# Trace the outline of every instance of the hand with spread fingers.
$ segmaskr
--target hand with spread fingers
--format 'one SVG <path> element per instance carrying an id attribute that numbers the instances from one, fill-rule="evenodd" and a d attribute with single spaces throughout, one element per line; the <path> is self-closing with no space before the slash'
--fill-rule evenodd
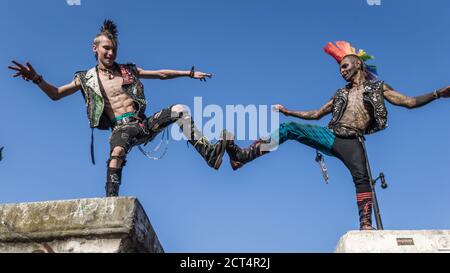
<path id="1" fill-rule="evenodd" d="M 33 67 L 28 61 L 25 66 L 13 60 L 12 63 L 16 65 L 14 66 L 8 66 L 9 69 L 16 71 L 16 74 L 13 75 L 14 78 L 21 76 L 24 80 L 29 81 L 35 81 L 36 79 L 40 77 Z"/>
<path id="2" fill-rule="evenodd" d="M 437 91 L 438 96 L 443 98 L 447 98 L 450 97 L 450 86 L 449 86 L 442 88 Z"/>
<path id="3" fill-rule="evenodd" d="M 206 78 L 212 78 L 213 75 L 209 73 L 205 73 L 197 71 L 195 71 L 195 67 L 192 67 L 191 72 L 190 70 L 190 75 L 189 75 L 191 78 L 198 79 L 201 81 L 205 81 L 206 83 Z"/>

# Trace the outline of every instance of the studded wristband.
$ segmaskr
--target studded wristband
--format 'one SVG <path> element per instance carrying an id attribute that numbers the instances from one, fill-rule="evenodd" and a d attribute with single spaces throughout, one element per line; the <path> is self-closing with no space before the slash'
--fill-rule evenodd
<path id="1" fill-rule="evenodd" d="M 38 84 L 42 83 L 43 79 L 42 75 L 37 75 L 37 77 L 34 77 L 36 78 L 32 80 L 33 83 L 37 85 L 40 85 Z"/>

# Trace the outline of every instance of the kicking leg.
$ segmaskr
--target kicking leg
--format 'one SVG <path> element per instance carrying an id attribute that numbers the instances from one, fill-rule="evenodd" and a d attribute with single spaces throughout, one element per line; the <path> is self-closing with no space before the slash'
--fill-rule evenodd
<path id="1" fill-rule="evenodd" d="M 328 128 L 313 125 L 291 122 L 280 124 L 279 129 L 273 132 L 268 140 L 263 140 L 261 139 L 255 142 L 246 148 L 242 148 L 235 144 L 233 140 L 227 141 L 227 152 L 230 158 L 231 167 L 235 170 L 239 169 L 245 164 L 267 153 L 272 149 L 288 140 L 292 139 L 321 151 L 328 155 L 333 155 L 331 149 L 334 140 L 334 136 Z"/>
<path id="2" fill-rule="evenodd" d="M 183 105 L 177 104 L 170 107 L 163 109 L 148 120 L 148 127 L 155 135 L 168 126 L 176 122 L 182 130 L 188 141 L 199 153 L 205 160 L 209 166 L 218 170 L 222 162 L 222 158 L 225 151 L 225 141 L 220 140 L 215 144 L 211 144 L 195 126 L 189 113 L 187 108 Z"/>
<path id="3" fill-rule="evenodd" d="M 180 117 L 179 118 L 176 123 L 179 125 L 189 142 L 205 160 L 209 166 L 217 170 L 220 168 L 222 162 L 222 158 L 225 152 L 226 146 L 227 132 L 223 130 L 222 134 L 221 139 L 214 144 L 210 143 L 208 139 L 202 135 L 202 134 L 196 127 L 186 107 L 182 105 L 174 105 L 172 108 L 172 112 L 176 114 L 173 115 Z"/>

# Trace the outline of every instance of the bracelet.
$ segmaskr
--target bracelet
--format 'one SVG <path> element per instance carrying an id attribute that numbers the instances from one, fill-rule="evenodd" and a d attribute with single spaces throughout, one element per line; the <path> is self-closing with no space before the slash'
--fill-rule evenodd
<path id="1" fill-rule="evenodd" d="M 440 96 L 437 90 L 436 89 L 433 93 L 433 98 L 437 99 L 441 97 Z"/>
<path id="2" fill-rule="evenodd" d="M 32 81 L 34 84 L 38 85 L 42 83 L 43 79 L 42 75 L 37 75 L 37 78 L 36 75 Z"/>
<path id="3" fill-rule="evenodd" d="M 192 66 L 189 76 L 190 78 L 194 78 L 195 72 L 195 68 L 196 67 Z"/>

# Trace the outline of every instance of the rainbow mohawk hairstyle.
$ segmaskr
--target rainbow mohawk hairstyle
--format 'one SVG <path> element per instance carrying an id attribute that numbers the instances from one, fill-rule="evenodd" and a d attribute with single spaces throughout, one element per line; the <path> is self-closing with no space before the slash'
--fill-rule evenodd
<path id="1" fill-rule="evenodd" d="M 325 47 L 324 46 L 324 51 L 335 59 L 339 64 L 347 55 L 352 55 L 356 56 L 361 59 L 364 64 L 364 68 L 368 71 L 374 79 L 378 75 L 377 71 L 377 67 L 374 65 L 368 65 L 366 62 L 369 60 L 374 59 L 374 57 L 369 55 L 363 50 L 361 49 L 357 52 L 355 48 L 351 46 L 349 42 L 343 41 L 335 41 L 335 45 L 329 41 Z"/>

